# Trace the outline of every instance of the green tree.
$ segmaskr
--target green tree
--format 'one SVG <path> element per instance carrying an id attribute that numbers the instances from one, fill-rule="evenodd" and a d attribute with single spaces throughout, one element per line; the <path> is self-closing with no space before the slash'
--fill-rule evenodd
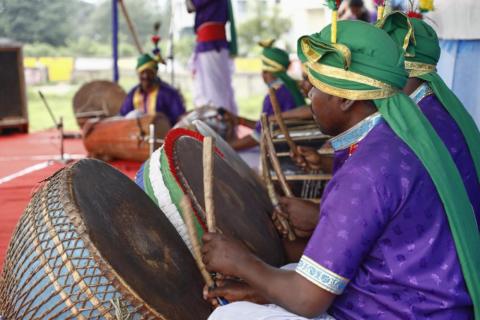
<path id="1" fill-rule="evenodd" d="M 291 21 L 289 18 L 281 16 L 278 4 L 273 5 L 271 8 L 267 8 L 267 4 L 263 1 L 254 1 L 253 8 L 254 15 L 242 23 L 238 27 L 238 36 L 240 55 L 246 55 L 251 54 L 256 55 L 261 50 L 257 44 L 261 40 L 272 38 L 279 39 L 283 35 L 288 32 L 291 27 Z"/>
<path id="2" fill-rule="evenodd" d="M 78 0 L 61 1 L 43 0 L 0 0 L 0 36 L 10 38 L 27 43 L 40 42 L 49 44 L 55 46 L 64 45 L 75 26 L 71 18 L 82 12 L 84 7 L 89 5 Z"/>

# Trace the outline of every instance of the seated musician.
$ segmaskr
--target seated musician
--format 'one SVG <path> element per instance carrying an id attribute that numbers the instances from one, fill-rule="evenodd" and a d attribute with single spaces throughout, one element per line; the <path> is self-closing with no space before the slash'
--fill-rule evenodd
<path id="1" fill-rule="evenodd" d="M 330 26 L 315 34 L 299 38 L 298 52 L 307 69 L 309 80 L 313 86 L 309 94 L 315 119 L 323 131 L 335 137 L 332 141 L 335 152 L 336 170 L 324 193 L 317 225 L 295 270 L 278 269 L 265 264 L 241 243 L 224 235 L 208 233 L 203 236 L 202 254 L 207 270 L 236 280 L 221 280 L 218 287 L 204 293 L 207 300 L 221 295 L 232 303 L 217 308 L 209 319 L 428 319 L 472 319 L 474 306 L 478 311 L 479 273 L 479 233 L 465 187 L 448 151 L 413 101 L 401 91 L 408 79 L 401 50 L 385 32 L 369 24 L 356 21 L 339 21 L 336 43 Z"/>
<path id="2" fill-rule="evenodd" d="M 144 114 L 148 114 L 152 115 L 158 112 L 164 113 L 170 121 L 172 126 L 178 121 L 181 115 L 185 113 L 185 109 L 183 99 L 180 93 L 174 88 L 165 82 L 161 80 L 157 74 L 158 70 L 158 64 L 164 62 L 157 47 L 152 54 L 148 53 L 142 54 L 137 60 L 137 64 L 136 69 L 140 84 L 135 86 L 128 94 L 121 107 L 120 112 L 121 116 L 134 117 Z"/>
<path id="3" fill-rule="evenodd" d="M 264 41 L 259 43 L 263 48 L 261 59 L 262 59 L 262 76 L 266 85 L 275 89 L 280 106 L 281 111 L 283 112 L 295 109 L 296 107 L 305 106 L 305 100 L 297 84 L 286 72 L 290 64 L 288 53 L 281 49 L 272 46 L 274 40 Z M 259 141 L 261 126 L 260 122 L 247 121 L 240 119 L 239 123 L 254 128 L 254 133 L 232 142 L 231 145 L 235 150 L 242 150 L 251 148 L 257 146 Z M 273 108 L 268 93 L 264 99 L 262 111 L 269 115 L 273 115 Z"/>

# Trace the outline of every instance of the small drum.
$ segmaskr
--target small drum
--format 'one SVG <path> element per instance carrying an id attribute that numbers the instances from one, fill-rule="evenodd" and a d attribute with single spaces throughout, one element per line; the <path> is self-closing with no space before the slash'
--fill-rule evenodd
<path id="1" fill-rule="evenodd" d="M 137 118 L 129 119 L 121 117 L 114 117 L 103 119 L 91 119 L 86 122 L 83 129 L 83 142 L 90 156 L 96 158 L 106 161 L 115 159 L 137 161 L 142 162 L 149 158 L 150 152 L 149 138 L 150 136 L 150 124 L 154 124 L 155 134 L 154 149 L 160 146 L 161 139 L 165 137 L 170 127 L 170 123 L 167 117 L 160 112 L 155 115 L 145 115 Z"/>
<path id="2" fill-rule="evenodd" d="M 73 100 L 73 109 L 78 125 L 82 128 L 86 121 L 91 118 L 97 118 L 108 117 L 116 115 L 119 113 L 121 106 L 127 95 L 125 91 L 117 84 L 110 81 L 102 80 L 95 80 L 85 84 L 75 93 Z"/>
<path id="3" fill-rule="evenodd" d="M 137 174 L 137 182 L 160 207 L 168 217 L 188 246 L 192 247 L 188 240 L 185 224 L 182 219 L 179 203 L 185 192 L 192 200 L 197 230 L 200 238 L 206 229 L 206 221 L 204 209 L 204 199 L 202 161 L 203 136 L 198 133 L 184 129 L 173 129 L 166 138 L 165 143 L 160 149 L 156 151 Z M 270 218 L 273 209 L 266 190 L 261 185 L 255 188 L 230 166 L 224 158 L 221 150 L 217 149 L 214 158 L 214 193 L 215 213 L 217 226 L 223 233 L 234 237 L 242 241 L 259 257 L 272 266 L 282 266 L 285 261 L 282 242 Z"/>
<path id="4" fill-rule="evenodd" d="M 193 120 L 201 120 L 204 122 L 216 132 L 225 140 L 229 142 L 235 140 L 236 136 L 234 121 L 223 109 L 218 109 L 214 107 L 206 106 L 197 108 L 187 113 L 173 128 L 184 128 L 192 130 L 195 130 L 195 126 L 193 124 Z"/>
<path id="5" fill-rule="evenodd" d="M 131 180 L 112 167 L 98 160 L 82 160 L 52 176 L 35 195 L 21 218 L 10 244 L 4 266 L 0 291 L 0 314 L 9 319 L 206 319 L 210 312 L 210 305 L 202 299 L 203 280 L 192 256 L 182 240 L 161 211 Z"/>

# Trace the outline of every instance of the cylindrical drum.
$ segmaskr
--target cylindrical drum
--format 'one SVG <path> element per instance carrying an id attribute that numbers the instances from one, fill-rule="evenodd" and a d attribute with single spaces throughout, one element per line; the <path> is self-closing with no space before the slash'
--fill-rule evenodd
<path id="1" fill-rule="evenodd" d="M 155 141 L 153 141 L 155 148 L 161 145 L 160 140 L 164 138 L 170 128 L 170 123 L 167 117 L 162 113 L 158 113 L 154 115 L 145 115 L 134 118 L 113 117 L 105 119 L 91 119 L 87 121 L 83 128 L 83 142 L 90 156 L 104 161 L 117 159 L 143 162 L 150 156 L 150 124 L 154 125 L 154 133 Z"/>
<path id="2" fill-rule="evenodd" d="M 197 230 L 200 237 L 206 229 L 203 182 L 202 157 L 203 136 L 196 132 L 184 129 L 174 129 L 169 132 L 162 147 L 153 153 L 151 157 L 143 166 L 137 174 L 137 182 L 158 205 L 170 220 L 184 240 L 186 244 L 190 246 L 179 205 L 184 194 L 188 195 L 192 200 L 194 219 Z M 223 233 L 239 239 L 259 257 L 271 265 L 280 266 L 285 263 L 285 259 L 282 242 L 271 220 L 272 206 L 266 190 L 261 185 L 256 188 L 230 166 L 218 148 L 214 156 L 214 177 L 213 198 L 215 205 L 216 224 Z"/>
<path id="3" fill-rule="evenodd" d="M 98 160 L 82 160 L 51 177 L 35 195 L 20 220 L 9 247 L 0 284 L 0 314 L 9 319 L 207 319 L 211 308 L 202 298 L 203 281 L 192 256 L 175 229 L 157 206 L 130 180 L 119 171 Z"/>

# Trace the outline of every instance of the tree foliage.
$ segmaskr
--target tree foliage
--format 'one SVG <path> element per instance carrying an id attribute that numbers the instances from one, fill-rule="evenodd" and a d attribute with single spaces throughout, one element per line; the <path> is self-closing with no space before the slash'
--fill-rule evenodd
<path id="1" fill-rule="evenodd" d="M 248 19 L 238 26 L 238 36 L 240 55 L 257 54 L 261 49 L 257 46 L 258 41 L 270 38 L 280 39 L 284 34 L 288 32 L 291 27 L 291 21 L 289 18 L 281 16 L 278 4 L 273 5 L 271 8 L 267 8 L 267 4 L 263 1 L 256 1 L 250 4 L 249 9 L 253 10 L 254 14 Z"/>

